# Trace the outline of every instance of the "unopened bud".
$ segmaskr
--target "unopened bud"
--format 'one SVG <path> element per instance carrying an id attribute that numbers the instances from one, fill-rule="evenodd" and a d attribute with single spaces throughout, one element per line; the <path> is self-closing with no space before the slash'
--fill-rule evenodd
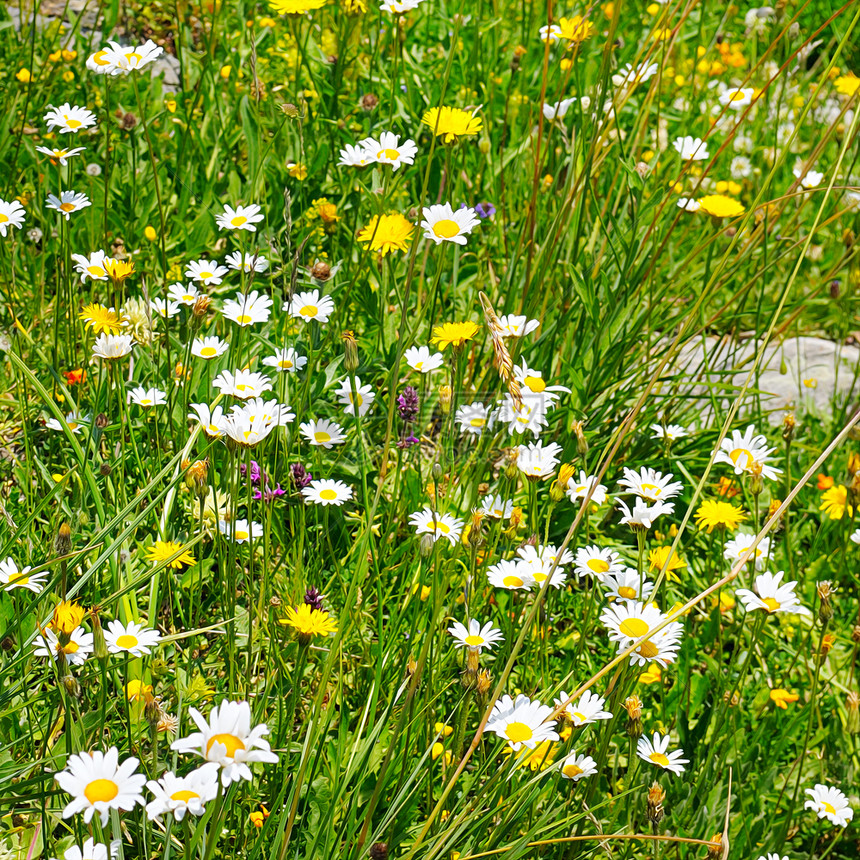
<path id="1" fill-rule="evenodd" d="M 95 424 L 97 428 L 102 430 L 106 428 L 109 422 L 108 418 L 106 414 L 102 412 L 97 415 L 95 420 Z"/>
<path id="2" fill-rule="evenodd" d="M 197 297 L 192 307 L 192 316 L 199 324 L 208 312 L 211 305 L 211 298 L 208 296 L 202 295 Z"/>
<path id="3" fill-rule="evenodd" d="M 344 331 L 341 336 L 344 352 L 344 368 L 349 374 L 354 374 L 359 365 L 358 347 L 357 342 L 352 331 Z"/>
<path id="4" fill-rule="evenodd" d="M 205 498 L 208 492 L 208 477 L 209 463 L 208 458 L 201 460 L 197 460 L 188 467 L 185 476 L 185 484 L 200 498 Z"/>
<path id="5" fill-rule="evenodd" d="M 762 475 L 763 469 L 762 462 L 754 461 L 749 465 L 750 483 L 750 492 L 756 497 L 760 495 L 763 489 L 763 479 Z"/>
<path id="6" fill-rule="evenodd" d="M 101 476 L 105 477 L 109 476 L 112 472 L 112 467 L 109 462 L 103 461 L 99 467 L 99 472 Z"/>
<path id="7" fill-rule="evenodd" d="M 663 820 L 665 813 L 663 802 L 666 796 L 666 792 L 662 788 L 659 783 L 654 782 L 648 791 L 647 798 L 647 815 L 650 822 L 656 827 Z"/>
<path id="8" fill-rule="evenodd" d="M 109 656 L 102 627 L 99 616 L 99 607 L 94 606 L 89 609 L 90 620 L 93 634 L 93 656 L 100 660 L 106 660 Z"/>
<path id="9" fill-rule="evenodd" d="M 588 443 L 584 433 L 584 425 L 582 421 L 574 421 L 572 428 L 574 434 L 577 440 L 577 449 L 580 456 L 583 458 L 589 449 Z"/>
<path id="10" fill-rule="evenodd" d="M 388 845 L 384 842 L 377 842 L 370 847 L 369 854 L 370 860 L 387 860 L 388 856 Z"/>
<path id="11" fill-rule="evenodd" d="M 447 415 L 451 411 L 452 397 L 452 390 L 450 386 L 446 385 L 441 385 L 439 391 L 439 403 L 442 413 Z"/>
<path id="12" fill-rule="evenodd" d="M 331 276 L 331 268 L 329 264 L 324 261 L 316 261 L 311 270 L 311 275 L 313 279 L 321 283 L 328 281 Z"/>
<path id="13" fill-rule="evenodd" d="M 485 669 L 483 669 L 478 672 L 476 680 L 476 692 L 479 697 L 484 698 L 487 696 L 490 690 L 492 678 L 490 673 Z"/>
<path id="14" fill-rule="evenodd" d="M 279 106 L 282 112 L 288 117 L 292 119 L 298 118 L 300 116 L 300 112 L 298 108 L 295 104 L 291 103 L 284 103 Z"/>
<path id="15" fill-rule="evenodd" d="M 409 677 L 413 676 L 417 669 L 417 662 L 411 654 L 407 661 L 406 668 L 406 672 Z"/>
<path id="16" fill-rule="evenodd" d="M 860 730 L 860 697 L 856 691 L 850 691 L 847 695 L 846 703 L 847 711 L 847 731 L 851 734 L 857 734 Z"/>
<path id="17" fill-rule="evenodd" d="M 794 413 L 788 413 L 784 416 L 783 423 L 783 429 L 782 434 L 783 438 L 786 442 L 790 442 L 794 435 L 796 424 L 796 419 Z"/>
<path id="18" fill-rule="evenodd" d="M 832 604 L 832 597 L 834 593 L 831 582 L 826 580 L 817 583 L 817 591 L 820 601 L 818 613 L 818 619 L 821 624 L 825 625 L 832 619 L 834 612 Z"/>
<path id="19" fill-rule="evenodd" d="M 72 698 L 79 698 L 81 694 L 81 689 L 80 685 L 74 676 L 71 673 L 67 673 L 62 676 L 61 682 L 68 696 Z"/>
<path id="20" fill-rule="evenodd" d="M 421 536 L 419 543 L 419 552 L 422 557 L 429 557 L 432 553 L 434 548 L 435 542 L 433 535 L 428 533 L 426 533 Z"/>
<path id="21" fill-rule="evenodd" d="M 637 695 L 632 695 L 626 699 L 623 705 L 628 714 L 628 721 L 626 729 L 627 735 L 633 739 L 637 739 L 642 736 L 643 731 L 642 724 L 642 702 Z"/>
<path id="22" fill-rule="evenodd" d="M 379 98 L 373 93 L 366 93 L 361 98 L 359 104 L 361 109 L 366 112 L 370 112 L 378 106 L 379 102 Z"/>
<path id="23" fill-rule="evenodd" d="M 836 639 L 835 634 L 827 633 L 822 637 L 820 650 L 822 658 L 827 656 L 834 646 Z"/>
<path id="24" fill-rule="evenodd" d="M 508 455 L 508 461 L 505 470 L 505 477 L 509 480 L 515 480 L 518 474 L 517 460 L 519 452 L 517 448 L 512 448 Z"/>
<path id="25" fill-rule="evenodd" d="M 721 860 L 723 854 L 722 835 L 718 833 L 713 835 L 709 843 L 707 855 L 707 860 Z"/>
<path id="26" fill-rule="evenodd" d="M 68 554 L 71 550 L 71 530 L 70 526 L 67 522 L 63 522 L 59 526 L 55 540 L 55 551 L 58 556 L 63 556 Z"/>

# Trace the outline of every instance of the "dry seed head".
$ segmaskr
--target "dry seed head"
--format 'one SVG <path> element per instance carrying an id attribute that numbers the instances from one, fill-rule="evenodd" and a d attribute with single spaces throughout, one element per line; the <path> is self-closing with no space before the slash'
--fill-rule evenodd
<path id="1" fill-rule="evenodd" d="M 479 296 L 487 325 L 491 335 L 494 353 L 494 360 L 500 376 L 507 386 L 509 394 L 517 410 L 522 409 L 522 402 L 521 387 L 513 374 L 513 362 L 504 340 L 504 330 L 488 298 L 483 292 L 479 290 Z"/>

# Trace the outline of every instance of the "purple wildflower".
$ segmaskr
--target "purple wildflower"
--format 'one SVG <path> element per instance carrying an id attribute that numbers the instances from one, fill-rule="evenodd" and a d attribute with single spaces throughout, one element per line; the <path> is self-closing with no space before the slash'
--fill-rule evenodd
<path id="1" fill-rule="evenodd" d="M 418 414 L 419 406 L 418 394 L 415 388 L 411 386 L 406 386 L 397 399 L 397 407 L 399 416 L 404 422 L 409 423 L 413 422 L 416 418 Z"/>
<path id="2" fill-rule="evenodd" d="M 486 202 L 480 202 L 474 207 L 476 215 L 482 219 L 487 219 L 491 217 L 496 213 L 496 209 L 492 203 Z"/>
<path id="3" fill-rule="evenodd" d="M 290 468 L 293 482 L 297 489 L 301 490 L 309 485 L 313 479 L 312 474 L 306 470 L 304 466 L 300 463 L 293 463 Z"/>
<path id="4" fill-rule="evenodd" d="M 312 610 L 323 611 L 323 603 L 322 594 L 314 587 L 312 586 L 307 589 L 303 598 L 303 603 L 311 607 Z"/>

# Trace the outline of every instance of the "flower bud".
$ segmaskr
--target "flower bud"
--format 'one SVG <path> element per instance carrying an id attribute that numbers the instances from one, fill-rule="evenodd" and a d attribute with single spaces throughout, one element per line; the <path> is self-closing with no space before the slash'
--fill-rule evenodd
<path id="1" fill-rule="evenodd" d="M 627 735 L 634 740 L 642 736 L 643 731 L 642 724 L 642 702 L 637 695 L 632 695 L 626 699 L 623 705 L 628 714 L 628 721 L 626 729 Z"/>
<path id="2" fill-rule="evenodd" d="M 452 390 L 450 386 L 446 385 L 441 385 L 439 391 L 439 403 L 442 413 L 447 415 L 450 412 L 452 403 Z"/>
<path id="3" fill-rule="evenodd" d="M 856 691 L 850 691 L 847 696 L 846 702 L 847 714 L 847 731 L 851 734 L 857 734 L 860 730 L 860 697 Z"/>
<path id="4" fill-rule="evenodd" d="M 208 492 L 208 475 L 209 463 L 208 458 L 202 460 L 198 460 L 191 464 L 188 468 L 185 475 L 185 480 L 186 486 L 190 489 L 200 498 L 205 498 Z"/>
<path id="5" fill-rule="evenodd" d="M 832 597 L 834 592 L 831 581 L 823 580 L 825 581 L 818 582 L 816 587 L 820 602 L 818 613 L 818 619 L 821 624 L 825 625 L 832 619 L 834 612 L 832 604 Z"/>
<path id="6" fill-rule="evenodd" d="M 109 422 L 109 420 L 106 414 L 102 412 L 97 415 L 95 420 L 95 424 L 98 429 L 102 430 L 106 428 Z"/>
<path id="7" fill-rule="evenodd" d="M 492 677 L 488 670 L 482 669 L 477 673 L 475 690 L 477 694 L 481 699 L 485 699 L 489 693 L 491 686 Z"/>
<path id="8" fill-rule="evenodd" d="M 197 297 L 192 307 L 192 317 L 196 322 L 198 327 L 208 312 L 211 304 L 211 298 L 208 296 L 202 295 Z"/>
<path id="9" fill-rule="evenodd" d="M 721 860 L 723 853 L 722 835 L 718 833 L 713 835 L 709 843 L 707 855 L 707 860 Z"/>
<path id="10" fill-rule="evenodd" d="M 331 267 L 326 261 L 316 261 L 311 270 L 311 277 L 318 282 L 323 283 L 329 280 L 331 276 Z"/>
<path id="11" fill-rule="evenodd" d="M 822 638 L 820 649 L 822 658 L 826 657 L 832 649 L 836 640 L 835 634 L 827 633 Z"/>
<path id="12" fill-rule="evenodd" d="M 58 556 L 63 556 L 68 554 L 71 550 L 71 530 L 70 526 L 66 521 L 60 524 L 55 541 L 55 551 Z"/>
<path id="13" fill-rule="evenodd" d="M 377 842 L 370 847 L 369 854 L 370 860 L 388 860 L 388 847 L 386 842 Z"/>
<path id="14" fill-rule="evenodd" d="M 89 611 L 90 620 L 93 634 L 93 656 L 100 660 L 107 660 L 108 656 L 108 652 L 102 626 L 100 622 L 98 606 L 93 606 Z"/>
<path id="15" fill-rule="evenodd" d="M 647 796 L 647 815 L 649 820 L 654 827 L 660 824 L 664 817 L 665 813 L 663 805 L 666 794 L 658 782 L 654 782 L 648 791 Z"/>
<path id="16" fill-rule="evenodd" d="M 796 419 L 794 413 L 788 413 L 784 416 L 783 423 L 783 429 L 782 434 L 784 441 L 789 442 L 791 441 L 794 435 L 796 424 Z"/>
<path id="17" fill-rule="evenodd" d="M 584 425 L 582 421 L 574 421 L 573 423 L 572 430 L 577 440 L 577 449 L 580 456 L 583 458 L 589 449 L 588 443 L 584 433 Z"/>
<path id="18" fill-rule="evenodd" d="M 357 342 L 352 331 L 344 331 L 341 336 L 344 352 L 344 368 L 350 374 L 354 374 L 359 365 L 358 347 Z"/>
<path id="19" fill-rule="evenodd" d="M 515 480 L 519 471 L 517 465 L 517 461 L 519 452 L 517 448 L 513 448 L 508 454 L 508 462 L 505 468 L 505 477 L 509 480 Z"/>
<path id="20" fill-rule="evenodd" d="M 430 556 L 432 554 L 435 544 L 434 535 L 427 533 L 421 535 L 419 542 L 419 552 L 421 556 L 425 558 Z"/>

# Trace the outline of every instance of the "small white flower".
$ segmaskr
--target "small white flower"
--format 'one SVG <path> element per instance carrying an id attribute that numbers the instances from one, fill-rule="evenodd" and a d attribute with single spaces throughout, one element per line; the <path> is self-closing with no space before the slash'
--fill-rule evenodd
<path id="1" fill-rule="evenodd" d="M 810 796 L 811 800 L 806 801 L 803 808 L 810 809 L 816 812 L 819 818 L 825 818 L 837 826 L 846 827 L 853 818 L 854 812 L 845 794 L 837 788 L 817 783 L 812 789 L 805 789 L 804 793 Z"/>
<path id="2" fill-rule="evenodd" d="M 62 191 L 59 197 L 49 193 L 46 203 L 47 207 L 60 213 L 68 222 L 72 213 L 92 205 L 88 197 L 84 194 L 73 191 Z"/>
<path id="3" fill-rule="evenodd" d="M 252 204 L 248 206 L 239 206 L 235 208 L 225 204 L 223 213 L 216 216 L 216 223 L 219 229 L 236 230 L 243 230 L 256 233 L 256 223 L 264 220 L 264 216 L 261 212 L 260 205 Z"/>
<path id="4" fill-rule="evenodd" d="M 504 637 L 499 629 L 493 627 L 492 623 L 488 622 L 482 626 L 476 619 L 470 619 L 468 628 L 456 620 L 447 631 L 456 639 L 455 647 L 460 648 L 466 647 L 480 651 L 485 648 L 492 649 L 496 643 L 504 641 Z"/>
<path id="5" fill-rule="evenodd" d="M 206 803 L 216 797 L 218 792 L 218 775 L 219 767 L 216 762 L 208 762 L 181 778 L 169 770 L 157 781 L 153 780 L 147 781 L 147 788 L 152 792 L 154 799 L 146 805 L 147 817 L 152 820 L 171 812 L 177 821 L 182 821 L 187 811 L 198 817 L 204 813 Z"/>
<path id="6" fill-rule="evenodd" d="M 185 272 L 186 277 L 207 285 L 219 285 L 229 270 L 225 267 L 220 265 L 213 261 L 205 259 L 188 262 Z"/>
<path id="7" fill-rule="evenodd" d="M 431 353 L 430 347 L 425 346 L 408 348 L 404 353 L 404 357 L 409 367 L 422 373 L 428 373 L 443 366 L 444 362 L 444 356 L 439 352 Z"/>
<path id="8" fill-rule="evenodd" d="M 686 769 L 682 766 L 690 762 L 683 758 L 684 752 L 682 748 L 668 753 L 669 735 L 663 736 L 655 732 L 650 740 L 646 737 L 640 737 L 637 744 L 637 755 L 642 759 L 677 775 L 681 774 Z"/>
<path id="9" fill-rule="evenodd" d="M 690 136 L 683 136 L 673 141 L 673 146 L 683 161 L 698 161 L 707 160 L 708 156 L 707 144 L 699 138 Z"/>

